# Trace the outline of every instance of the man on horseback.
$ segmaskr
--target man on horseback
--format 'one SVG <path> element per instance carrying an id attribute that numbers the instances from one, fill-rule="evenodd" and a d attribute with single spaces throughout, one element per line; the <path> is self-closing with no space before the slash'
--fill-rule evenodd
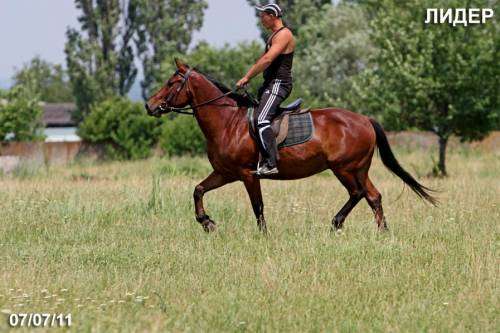
<path id="1" fill-rule="evenodd" d="M 264 82 L 258 92 L 258 97 L 260 101 L 258 108 L 254 115 L 255 127 L 258 134 L 259 148 L 263 158 L 263 163 L 260 164 L 256 174 L 262 176 L 270 175 L 278 173 L 277 164 L 277 149 L 275 136 L 270 125 L 273 119 L 278 115 L 279 105 L 290 95 L 292 88 L 292 67 L 295 45 L 295 41 L 292 32 L 284 26 L 282 19 L 282 9 L 276 4 L 268 4 L 268 5 L 255 7 L 260 13 L 261 21 L 264 27 L 273 31 L 266 44 L 265 52 L 250 69 L 244 77 L 236 83 L 237 87 L 242 87 L 248 84 L 249 81 L 258 74 L 263 73 Z"/>

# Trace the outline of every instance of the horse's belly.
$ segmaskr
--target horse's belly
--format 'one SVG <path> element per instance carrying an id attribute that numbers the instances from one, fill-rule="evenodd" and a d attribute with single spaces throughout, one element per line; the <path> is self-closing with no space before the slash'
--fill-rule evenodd
<path id="1" fill-rule="evenodd" d="M 310 141 L 309 142 L 295 146 L 289 147 L 279 150 L 279 159 L 278 164 L 279 174 L 273 177 L 273 179 L 298 179 L 308 177 L 323 171 L 328 168 L 328 165 L 325 157 L 318 142 Z"/>

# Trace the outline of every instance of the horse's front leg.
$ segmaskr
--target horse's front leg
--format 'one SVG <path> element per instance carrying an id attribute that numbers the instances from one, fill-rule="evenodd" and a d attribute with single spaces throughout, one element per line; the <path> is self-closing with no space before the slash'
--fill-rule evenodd
<path id="1" fill-rule="evenodd" d="M 267 229 L 266 222 L 264 216 L 264 208 L 263 201 L 260 184 L 260 180 L 253 175 L 247 175 L 244 179 L 244 184 L 250 198 L 253 210 L 257 220 L 257 224 L 260 230 L 265 234 L 267 234 Z"/>
<path id="2" fill-rule="evenodd" d="M 195 187 L 193 196 L 194 198 L 196 219 L 202 226 L 206 232 L 211 232 L 215 231 L 216 226 L 214 221 L 210 219 L 208 215 L 205 212 L 203 205 L 203 197 L 205 193 L 212 190 L 220 187 L 233 181 L 226 178 L 220 174 L 215 171 L 213 171 L 208 177 Z"/>

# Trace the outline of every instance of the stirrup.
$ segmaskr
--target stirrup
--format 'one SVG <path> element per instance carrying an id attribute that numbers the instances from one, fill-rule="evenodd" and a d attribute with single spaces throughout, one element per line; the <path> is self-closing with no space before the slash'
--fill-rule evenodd
<path id="1" fill-rule="evenodd" d="M 265 163 L 262 167 L 260 164 L 260 159 L 257 165 L 257 170 L 251 172 L 251 174 L 253 174 L 259 176 L 266 176 L 273 175 L 279 173 L 279 171 L 277 167 L 269 168 Z"/>
<path id="2" fill-rule="evenodd" d="M 261 162 L 260 155 L 259 153 L 259 160 L 257 164 L 256 170 L 253 170 L 249 173 L 253 175 L 258 175 L 258 171 L 261 167 L 260 166 Z"/>
<path id="3" fill-rule="evenodd" d="M 273 169 L 268 169 L 267 167 L 263 167 L 265 168 L 264 170 L 260 169 L 259 168 L 256 172 L 256 175 L 260 177 L 270 176 L 271 175 L 278 174 L 279 172 L 277 168 L 278 167 L 271 168 Z"/>

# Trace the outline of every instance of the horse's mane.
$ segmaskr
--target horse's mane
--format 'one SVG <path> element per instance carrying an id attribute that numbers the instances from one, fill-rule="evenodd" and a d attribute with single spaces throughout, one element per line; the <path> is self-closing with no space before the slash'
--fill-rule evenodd
<path id="1" fill-rule="evenodd" d="M 231 89 L 221 82 L 213 77 L 213 76 L 204 72 L 198 68 L 194 68 L 197 72 L 201 74 L 217 87 L 220 90 L 225 94 L 226 93 L 231 92 L 228 96 L 236 102 L 238 106 L 249 107 L 255 106 L 255 102 L 251 97 L 233 92 L 232 91 Z"/>

